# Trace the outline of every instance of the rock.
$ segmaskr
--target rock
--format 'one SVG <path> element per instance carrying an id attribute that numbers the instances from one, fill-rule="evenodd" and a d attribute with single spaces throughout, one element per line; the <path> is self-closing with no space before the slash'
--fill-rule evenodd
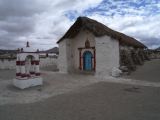
<path id="1" fill-rule="evenodd" d="M 123 72 L 119 69 L 115 67 L 113 67 L 112 72 L 112 76 L 115 77 L 119 77 L 122 73 Z"/>
<path id="2" fill-rule="evenodd" d="M 123 72 L 128 72 L 129 71 L 127 67 L 128 66 L 120 66 L 119 69 Z"/>

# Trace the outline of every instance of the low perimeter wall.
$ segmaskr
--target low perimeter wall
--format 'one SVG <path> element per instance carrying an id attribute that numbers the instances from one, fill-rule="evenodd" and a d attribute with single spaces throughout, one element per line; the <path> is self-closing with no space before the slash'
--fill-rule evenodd
<path id="1" fill-rule="evenodd" d="M 6 69 L 16 69 L 16 59 L 0 59 L 0 69 L 3 69 L 1 70 Z M 40 67 L 43 68 L 41 67 L 46 67 L 52 65 L 58 66 L 57 65 L 57 59 L 55 58 L 40 58 Z"/>

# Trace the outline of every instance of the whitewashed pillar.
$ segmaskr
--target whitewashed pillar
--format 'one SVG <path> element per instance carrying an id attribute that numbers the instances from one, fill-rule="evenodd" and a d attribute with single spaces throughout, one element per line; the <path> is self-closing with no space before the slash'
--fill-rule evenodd
<path id="1" fill-rule="evenodd" d="M 25 71 L 27 72 L 25 72 L 27 77 L 30 77 L 30 61 L 27 59 L 25 62 Z"/>
<path id="2" fill-rule="evenodd" d="M 26 76 L 25 65 L 25 61 L 21 61 L 20 64 L 21 62 L 20 66 L 21 64 L 21 78 L 27 77 Z"/>
<path id="3" fill-rule="evenodd" d="M 36 60 L 35 63 L 35 74 L 36 76 L 40 76 L 40 75 L 39 62 L 39 60 Z"/>
<path id="4" fill-rule="evenodd" d="M 31 76 L 34 76 L 35 74 L 35 64 L 34 66 L 35 62 L 35 61 L 32 60 L 31 62 L 31 66 L 30 71 Z"/>
<path id="5" fill-rule="evenodd" d="M 16 77 L 20 77 L 21 75 L 20 63 L 21 62 L 17 60 L 16 63 Z"/>

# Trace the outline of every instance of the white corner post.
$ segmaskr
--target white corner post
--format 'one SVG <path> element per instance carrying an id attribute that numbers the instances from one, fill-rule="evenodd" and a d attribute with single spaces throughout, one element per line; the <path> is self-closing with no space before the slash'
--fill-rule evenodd
<path id="1" fill-rule="evenodd" d="M 16 62 L 16 78 L 18 78 L 22 75 L 21 74 L 20 61 L 18 59 Z"/>
<path id="2" fill-rule="evenodd" d="M 32 77 L 35 76 L 35 61 L 33 59 L 31 62 L 30 74 Z"/>
<path id="3" fill-rule="evenodd" d="M 26 76 L 25 65 L 25 61 L 20 61 L 21 73 L 21 79 L 25 78 Z"/>
<path id="4" fill-rule="evenodd" d="M 39 62 L 39 60 L 36 60 L 35 63 L 35 74 L 36 76 L 40 76 L 40 75 Z"/>

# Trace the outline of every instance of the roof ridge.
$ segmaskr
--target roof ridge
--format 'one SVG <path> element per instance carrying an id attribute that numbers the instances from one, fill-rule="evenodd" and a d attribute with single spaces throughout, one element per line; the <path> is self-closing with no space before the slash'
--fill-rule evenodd
<path id="1" fill-rule="evenodd" d="M 102 36 L 107 35 L 118 40 L 123 43 L 128 45 L 138 47 L 147 48 L 146 46 L 139 41 L 132 37 L 118 31 L 116 31 L 110 28 L 102 23 L 101 23 L 96 20 L 89 18 L 85 16 L 79 16 L 75 22 L 69 29 L 65 34 L 57 43 L 58 43 L 64 39 L 65 38 L 72 38 L 76 36 L 80 31 L 82 28 L 85 29 L 89 30 L 91 32 L 96 36 L 99 37 L 97 36 Z"/>

